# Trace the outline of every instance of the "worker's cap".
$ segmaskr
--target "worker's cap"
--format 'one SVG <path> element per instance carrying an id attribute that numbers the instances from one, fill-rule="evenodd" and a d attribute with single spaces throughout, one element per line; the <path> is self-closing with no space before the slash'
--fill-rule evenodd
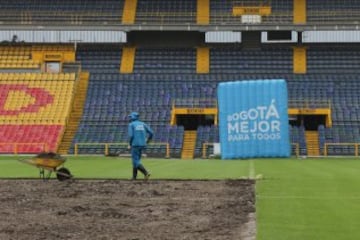
<path id="1" fill-rule="evenodd" d="M 139 118 L 139 114 L 137 112 L 133 112 L 128 115 L 129 120 L 134 121 L 132 120 L 137 120 Z"/>

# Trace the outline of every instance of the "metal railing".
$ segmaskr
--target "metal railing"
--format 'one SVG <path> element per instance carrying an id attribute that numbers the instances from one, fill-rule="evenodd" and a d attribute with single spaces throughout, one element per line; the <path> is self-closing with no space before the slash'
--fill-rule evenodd
<path id="1" fill-rule="evenodd" d="M 328 151 L 329 147 L 334 147 L 347 146 L 354 147 L 354 156 L 356 156 L 356 158 L 359 154 L 359 147 L 360 143 L 325 143 L 324 146 L 324 156 L 328 156 Z"/>
<path id="2" fill-rule="evenodd" d="M 207 158 L 207 151 L 209 147 L 214 145 L 214 143 L 210 143 L 206 142 L 207 143 L 203 143 L 202 148 L 202 158 Z M 300 148 L 298 143 L 291 143 L 292 147 L 295 147 L 295 156 L 298 157 L 299 157 L 300 153 Z"/>
<path id="3" fill-rule="evenodd" d="M 183 98 L 181 99 L 175 99 L 173 102 L 173 106 L 179 108 L 183 107 L 188 108 L 202 108 L 211 107 L 216 108 L 217 106 L 217 99 L 213 98 Z M 332 104 L 331 105 L 331 100 L 325 99 L 289 99 L 288 102 L 288 107 L 291 108 L 308 108 L 312 109 L 317 108 L 331 108 Z"/>
<path id="4" fill-rule="evenodd" d="M 217 108 L 217 100 L 213 98 L 184 98 L 180 99 L 175 99 L 173 102 L 173 107 L 182 108 Z"/>
<path id="5" fill-rule="evenodd" d="M 36 143 L 32 142 L 22 143 L 15 143 L 9 142 L 11 143 L 0 143 L 0 146 L 10 146 L 12 149 L 12 153 L 16 155 L 19 153 L 19 146 L 39 146 L 41 147 L 43 152 L 46 152 L 50 149 L 49 148 L 47 143 Z M 0 151 L 1 153 L 1 149 Z"/>
<path id="6" fill-rule="evenodd" d="M 75 156 L 79 155 L 79 148 L 82 146 L 86 146 L 103 147 L 104 149 L 104 155 L 109 155 L 109 150 L 111 146 L 119 146 L 125 148 L 123 149 L 128 149 L 128 143 L 123 142 L 121 143 L 76 143 L 74 146 L 74 154 Z M 161 142 L 156 142 L 152 143 L 149 143 L 148 145 L 149 147 L 154 146 L 165 146 L 166 148 L 165 158 L 170 158 L 170 145 L 169 143 Z"/>
<path id="7" fill-rule="evenodd" d="M 31 24 L 56 25 L 85 25 L 89 24 L 96 25 L 126 25 L 121 22 L 122 13 L 116 11 L 98 10 L 94 9 L 90 10 L 64 11 L 22 10 L 0 9 L 0 23 L 8 25 L 15 24 L 27 25 Z M 198 24 L 196 22 L 197 14 L 195 8 L 194 11 L 150 11 L 148 12 L 140 10 L 136 12 L 136 17 L 135 21 L 137 25 L 169 25 L 185 25 L 194 26 Z M 314 25 L 341 24 L 359 25 L 360 11 L 356 8 L 350 8 L 346 9 L 329 9 L 327 10 L 315 9 L 307 11 L 308 19 L 308 24 Z M 242 23 L 239 17 L 234 17 L 228 9 L 224 10 L 220 9 L 211 9 L 210 25 L 236 26 L 237 25 L 247 25 L 246 23 Z M 287 24 L 293 25 L 293 9 L 289 7 L 289 10 L 277 11 L 273 11 L 270 16 L 263 17 L 261 24 L 262 26 L 270 25 L 279 26 Z"/>
<path id="8" fill-rule="evenodd" d="M 288 101 L 288 108 L 308 108 L 312 109 L 317 108 L 331 108 L 331 100 L 323 99 L 291 99 L 289 100 Z"/>

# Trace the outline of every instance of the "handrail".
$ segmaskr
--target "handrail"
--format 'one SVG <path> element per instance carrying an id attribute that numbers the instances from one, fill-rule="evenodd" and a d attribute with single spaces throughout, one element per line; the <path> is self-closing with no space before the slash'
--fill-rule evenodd
<path id="1" fill-rule="evenodd" d="M 303 99 L 299 100 L 295 99 L 289 99 L 288 102 L 288 107 L 291 108 L 331 108 L 331 101 L 327 99 Z"/>
<path id="2" fill-rule="evenodd" d="M 177 98 L 178 99 L 173 100 L 173 108 L 175 107 L 198 108 L 209 108 L 209 107 L 213 108 L 217 108 L 217 102 L 216 98 L 185 98 L 181 99 Z"/>
<path id="3" fill-rule="evenodd" d="M 82 146 L 104 146 L 104 154 L 107 155 L 109 154 L 109 147 L 112 146 L 123 146 L 128 147 L 128 143 L 122 142 L 118 142 L 120 143 L 76 143 L 74 147 L 74 155 L 77 156 L 79 151 L 79 147 Z M 149 143 L 149 146 L 156 145 L 165 145 L 166 147 L 166 153 L 165 157 L 168 158 L 170 158 L 170 144 L 166 142 L 152 142 L 154 143 Z"/>
<path id="4" fill-rule="evenodd" d="M 217 106 L 217 100 L 214 98 L 190 98 L 182 99 L 178 98 L 173 100 L 173 104 L 172 102 L 173 107 L 200 107 L 202 108 L 211 106 L 216 108 Z M 331 108 L 331 100 L 327 99 L 300 99 L 302 100 L 294 99 L 290 99 L 289 98 L 288 103 L 289 108 Z"/>
<path id="5" fill-rule="evenodd" d="M 108 143 L 76 143 L 74 146 L 74 155 L 77 156 L 78 154 L 79 146 L 99 146 L 104 145 L 105 149 L 105 155 L 109 154 L 108 153 Z"/>
<path id="6" fill-rule="evenodd" d="M 68 111 L 65 118 L 65 125 L 58 139 L 57 147 L 58 149 L 60 145 L 63 140 L 64 135 L 67 127 L 69 123 L 71 114 L 75 104 L 76 104 L 75 100 L 75 96 L 79 86 L 80 82 L 80 74 L 78 74 L 75 78 L 73 85 L 73 88 L 71 94 L 71 99 L 69 104 L 68 102 Z"/>
<path id="7" fill-rule="evenodd" d="M 359 155 L 358 151 L 360 143 L 325 143 L 324 146 L 324 156 L 328 156 L 328 147 L 331 146 L 354 146 L 355 154 L 355 156 L 358 156 Z"/>

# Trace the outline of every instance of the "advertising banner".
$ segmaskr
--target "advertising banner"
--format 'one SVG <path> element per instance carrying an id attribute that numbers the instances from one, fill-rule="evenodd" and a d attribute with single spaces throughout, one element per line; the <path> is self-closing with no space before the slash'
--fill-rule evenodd
<path id="1" fill-rule="evenodd" d="M 288 102 L 286 80 L 276 79 L 274 80 L 253 80 L 245 81 L 225 82 L 218 85 L 219 130 L 220 132 L 221 156 L 222 159 L 273 157 L 289 157 L 291 150 L 289 139 Z"/>

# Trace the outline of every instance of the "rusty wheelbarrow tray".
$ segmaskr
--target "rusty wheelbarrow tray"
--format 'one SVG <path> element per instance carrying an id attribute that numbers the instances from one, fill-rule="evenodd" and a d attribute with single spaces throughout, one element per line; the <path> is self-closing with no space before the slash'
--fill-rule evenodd
<path id="1" fill-rule="evenodd" d="M 19 159 L 20 162 L 36 167 L 39 169 L 40 178 L 44 180 L 48 180 L 51 176 L 52 172 L 56 172 L 56 176 L 59 181 L 63 181 L 69 179 L 73 177 L 68 169 L 64 167 L 63 166 L 66 160 L 65 158 L 57 154 L 51 153 L 42 153 L 32 158 L 26 159 Z M 47 174 L 44 173 L 47 171 Z"/>

